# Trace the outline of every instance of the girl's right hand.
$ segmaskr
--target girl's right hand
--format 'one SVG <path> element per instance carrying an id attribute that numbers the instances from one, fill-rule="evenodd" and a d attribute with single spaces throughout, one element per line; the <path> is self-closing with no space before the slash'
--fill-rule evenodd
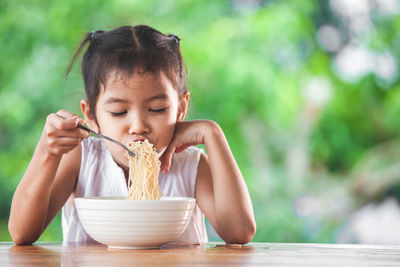
<path id="1" fill-rule="evenodd" d="M 61 110 L 55 113 L 48 115 L 44 129 L 42 137 L 42 147 L 50 154 L 56 156 L 61 156 L 66 153 L 72 150 L 79 145 L 82 139 L 89 137 L 90 133 L 87 131 L 76 127 L 78 123 L 83 124 L 84 120 L 80 118 L 75 114 L 69 112 L 65 110 Z"/>

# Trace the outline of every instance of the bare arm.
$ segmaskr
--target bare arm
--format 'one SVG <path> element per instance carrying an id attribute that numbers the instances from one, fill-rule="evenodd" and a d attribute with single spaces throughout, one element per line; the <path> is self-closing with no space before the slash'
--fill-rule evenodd
<path id="1" fill-rule="evenodd" d="M 231 152 L 228 144 L 222 130 L 215 122 L 209 121 L 190 121 L 180 123 L 176 132 L 176 136 L 172 144 L 173 149 L 169 147 L 165 156 L 167 160 L 163 164 L 164 169 L 168 170 L 169 165 L 169 161 L 168 157 L 171 151 L 180 152 L 189 145 L 200 144 L 205 144 L 207 150 L 208 156 L 202 155 L 199 163 L 196 187 L 196 198 L 200 207 L 221 238 L 227 243 L 238 243 L 242 244 L 247 243 L 253 238 L 256 228 L 251 200 L 245 183 L 239 168 Z"/>
<path id="2" fill-rule="evenodd" d="M 65 111 L 61 111 L 56 114 L 49 115 L 42 135 L 29 165 L 14 194 L 11 207 L 9 222 L 9 231 L 13 241 L 17 244 L 29 244 L 35 242 L 60 209 L 73 190 L 75 184 L 80 161 L 80 148 L 79 144 L 81 139 L 88 136 L 88 133 L 76 128 L 77 119 L 72 118 L 72 114 Z"/>

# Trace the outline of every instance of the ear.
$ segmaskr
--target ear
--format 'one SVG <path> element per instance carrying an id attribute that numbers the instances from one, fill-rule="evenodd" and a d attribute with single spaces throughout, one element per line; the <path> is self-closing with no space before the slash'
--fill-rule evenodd
<path id="1" fill-rule="evenodd" d="M 179 122 L 184 120 L 186 116 L 189 102 L 190 96 L 190 92 L 185 92 L 183 95 L 179 96 L 178 112 L 177 117 L 177 121 Z"/>
<path id="2" fill-rule="evenodd" d="M 97 123 L 93 115 L 92 115 L 89 103 L 86 99 L 82 99 L 80 102 L 81 109 L 84 117 L 85 122 L 89 127 L 97 132 L 99 132 L 99 128 Z"/>

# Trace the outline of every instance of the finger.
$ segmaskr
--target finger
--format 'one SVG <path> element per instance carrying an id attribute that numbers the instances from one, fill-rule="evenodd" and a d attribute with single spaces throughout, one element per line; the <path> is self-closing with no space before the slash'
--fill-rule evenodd
<path id="1" fill-rule="evenodd" d="M 163 163 L 162 161 L 163 170 L 166 172 L 164 173 L 168 173 L 171 165 L 172 156 L 175 150 L 175 147 L 173 146 L 169 146 L 165 153 L 164 152 L 163 158 Z"/>
<path id="2" fill-rule="evenodd" d="M 161 155 L 160 159 L 159 157 L 160 163 L 160 171 L 164 171 L 164 164 L 165 166 L 164 161 L 166 151 L 164 151 L 163 155 Z"/>
<path id="3" fill-rule="evenodd" d="M 54 138 L 49 138 L 47 142 L 50 147 L 54 148 L 60 146 L 75 146 L 79 144 L 82 140 L 82 138 L 66 137 L 52 137 Z"/>
<path id="4" fill-rule="evenodd" d="M 74 117 L 75 117 L 79 118 L 78 117 L 77 115 L 66 110 L 60 109 L 62 110 L 59 110 L 56 114 L 66 119 Z"/>
<path id="5" fill-rule="evenodd" d="M 87 131 L 79 128 L 75 128 L 67 130 L 61 130 L 57 128 L 50 124 L 47 124 L 45 131 L 46 137 L 47 139 L 56 140 L 60 138 L 68 137 L 70 138 L 81 139 L 88 138 L 91 134 Z"/>
<path id="6" fill-rule="evenodd" d="M 78 118 L 78 123 L 83 125 L 85 123 L 84 119 L 80 118 Z"/>
<path id="7" fill-rule="evenodd" d="M 60 110 L 57 113 L 55 113 L 61 117 L 68 119 L 69 118 L 77 118 L 79 124 L 84 124 L 84 120 L 77 115 L 66 110 L 62 110 L 64 109 Z"/>
<path id="8" fill-rule="evenodd" d="M 86 138 L 90 136 L 90 132 L 86 130 L 79 128 L 75 128 L 71 129 L 58 131 L 57 130 L 56 137 L 67 137 L 78 138 L 82 138 L 80 139 Z"/>
<path id="9" fill-rule="evenodd" d="M 76 117 L 71 117 L 67 119 L 64 118 L 57 114 L 53 114 L 55 113 L 51 114 L 47 117 L 47 123 L 58 129 L 63 130 L 71 129 L 76 127 L 78 123 L 78 118 Z"/>

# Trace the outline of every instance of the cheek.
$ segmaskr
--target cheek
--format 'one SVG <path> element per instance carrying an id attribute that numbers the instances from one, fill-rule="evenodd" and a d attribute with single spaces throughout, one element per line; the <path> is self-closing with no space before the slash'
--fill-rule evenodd
<path id="1" fill-rule="evenodd" d="M 157 132 L 157 150 L 161 150 L 167 147 L 171 141 L 172 140 L 176 124 L 176 113 L 172 113 L 162 119 L 156 124 L 155 128 Z"/>
<path id="2" fill-rule="evenodd" d="M 110 115 L 103 112 L 100 112 L 98 115 L 98 124 L 102 133 L 106 135 L 113 135 L 109 137 L 113 137 L 114 133 L 114 132 L 118 131 L 119 127 L 118 126 L 118 121 L 114 119 Z"/>
<path id="3" fill-rule="evenodd" d="M 124 137 L 124 131 L 126 132 L 127 131 L 126 126 L 122 125 L 123 120 L 118 120 L 114 118 L 109 114 L 105 112 L 98 112 L 97 119 L 98 125 L 102 134 L 116 140 L 120 142 L 124 142 L 125 138 Z M 117 152 L 121 149 L 118 145 L 108 142 L 106 142 L 108 147 L 110 151 L 115 152 L 113 151 Z M 122 152 L 122 147 L 121 150 Z"/>

